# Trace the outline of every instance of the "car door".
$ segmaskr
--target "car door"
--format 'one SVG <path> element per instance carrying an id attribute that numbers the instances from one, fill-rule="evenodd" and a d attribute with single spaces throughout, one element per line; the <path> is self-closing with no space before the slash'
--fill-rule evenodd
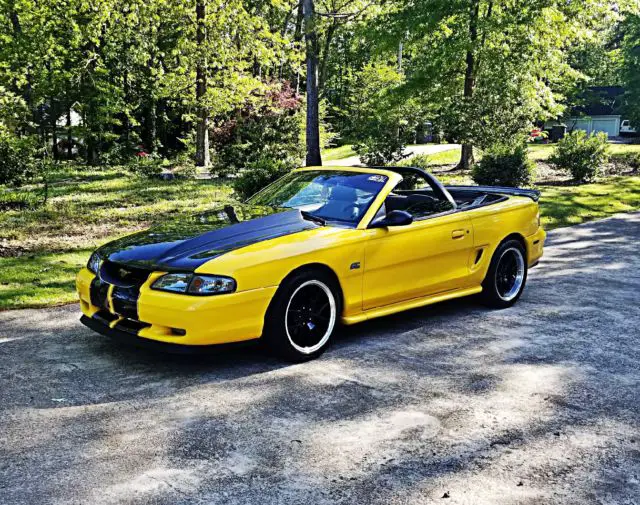
<path id="1" fill-rule="evenodd" d="M 424 218 L 419 217 L 410 225 L 367 230 L 363 279 L 363 310 L 370 309 L 465 287 L 469 284 L 469 257 L 473 249 L 473 230 L 471 221 L 465 212 L 451 212 Z"/>

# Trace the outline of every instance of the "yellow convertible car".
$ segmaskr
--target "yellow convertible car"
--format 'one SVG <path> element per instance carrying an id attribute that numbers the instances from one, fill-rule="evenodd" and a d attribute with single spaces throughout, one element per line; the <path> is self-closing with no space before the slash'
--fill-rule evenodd
<path id="1" fill-rule="evenodd" d="M 443 186 L 434 176 L 416 168 L 361 168 L 314 167 L 295 170 L 241 204 L 224 206 L 200 215 L 182 217 L 104 245 L 94 252 L 76 278 L 84 324 L 102 334 L 176 350 L 195 350 L 203 346 L 261 338 L 268 347 L 291 360 L 313 359 L 326 349 L 338 324 L 351 324 L 448 299 L 477 294 L 491 307 L 506 308 L 517 302 L 525 286 L 528 268 L 536 264 L 542 255 L 545 233 L 540 226 L 537 191 L 510 188 Z"/>

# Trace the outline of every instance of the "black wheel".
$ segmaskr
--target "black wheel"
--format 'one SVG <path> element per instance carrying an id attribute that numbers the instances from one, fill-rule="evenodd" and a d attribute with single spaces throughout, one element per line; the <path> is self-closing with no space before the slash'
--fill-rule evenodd
<path id="1" fill-rule="evenodd" d="M 485 304 L 494 308 L 506 308 L 514 305 L 521 295 L 525 286 L 528 272 L 526 256 L 526 251 L 520 242 L 516 240 L 509 240 L 500 245 L 493 255 L 489 269 L 482 284 L 483 290 L 480 296 Z"/>
<path id="2" fill-rule="evenodd" d="M 305 361 L 318 357 L 328 346 L 342 310 L 340 292 L 335 280 L 329 275 L 319 270 L 311 270 L 298 273 L 285 280 L 276 293 L 266 314 L 263 337 L 269 349 L 284 358 L 293 361 Z"/>

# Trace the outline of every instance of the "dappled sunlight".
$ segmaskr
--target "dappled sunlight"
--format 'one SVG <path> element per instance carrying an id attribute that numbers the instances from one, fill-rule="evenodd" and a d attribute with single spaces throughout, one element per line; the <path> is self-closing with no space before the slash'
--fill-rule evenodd
<path id="1" fill-rule="evenodd" d="M 265 503 L 410 503 L 440 500 L 446 491 L 452 504 L 491 505 L 553 501 L 583 503 L 596 495 L 612 502 L 639 487 L 625 476 L 637 443 L 638 389 L 637 311 L 632 311 L 638 283 L 637 256 L 626 252 L 632 245 L 610 239 L 636 237 L 638 216 L 629 216 L 551 233 L 546 258 L 531 274 L 522 300 L 503 312 L 486 310 L 469 298 L 418 309 L 343 329 L 333 347 L 318 360 L 291 366 L 251 349 L 225 349 L 208 356 L 177 357 L 130 350 L 85 330 L 77 322 L 77 307 L 0 313 L 4 341 L 0 346 L 4 386 L 0 392 L 0 430 L 4 453 L 14 463 L 3 470 L 3 479 L 20 481 L 27 470 L 47 475 L 31 484 L 25 496 L 49 496 L 52 503 L 69 504 L 71 492 L 77 503 L 117 504 L 136 490 L 138 502 L 180 503 L 197 493 L 209 505 L 258 501 Z M 583 239 L 589 247 L 573 247 Z"/>

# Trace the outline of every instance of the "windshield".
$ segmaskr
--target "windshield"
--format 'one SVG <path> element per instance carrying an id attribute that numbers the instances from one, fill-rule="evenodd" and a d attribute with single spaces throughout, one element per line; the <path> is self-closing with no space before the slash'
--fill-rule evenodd
<path id="1" fill-rule="evenodd" d="M 357 224 L 387 181 L 387 176 L 367 173 L 357 173 L 345 171 L 318 171 L 309 171 L 292 172 L 266 188 L 249 199 L 247 203 L 257 205 L 275 207 L 296 208 L 307 212 L 313 216 L 329 221 L 335 221 L 351 224 Z"/>

